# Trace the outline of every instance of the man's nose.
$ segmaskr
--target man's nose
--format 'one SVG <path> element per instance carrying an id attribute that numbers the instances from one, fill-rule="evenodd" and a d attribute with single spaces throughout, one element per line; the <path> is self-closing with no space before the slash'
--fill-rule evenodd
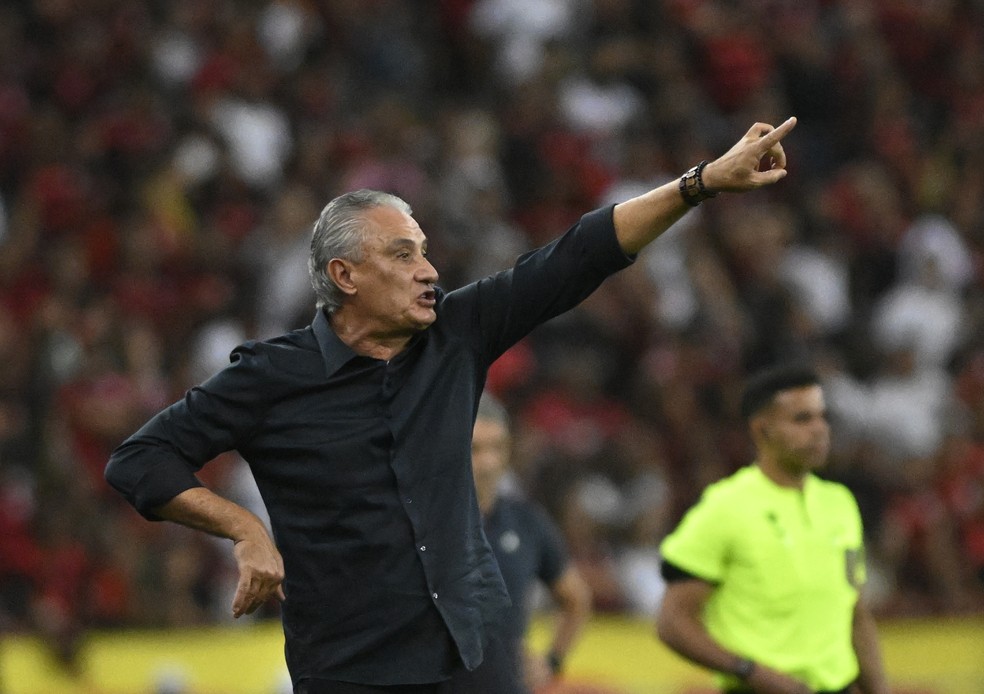
<path id="1" fill-rule="evenodd" d="M 430 261 L 425 257 L 422 265 L 418 272 L 417 278 L 419 281 L 431 284 L 436 284 L 439 278 L 439 275 L 436 269 Z"/>

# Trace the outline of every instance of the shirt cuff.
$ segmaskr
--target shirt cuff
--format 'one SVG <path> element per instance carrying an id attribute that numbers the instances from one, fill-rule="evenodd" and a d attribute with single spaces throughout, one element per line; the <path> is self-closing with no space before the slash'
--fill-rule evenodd
<path id="1" fill-rule="evenodd" d="M 590 247 L 590 255 L 595 261 L 598 266 L 609 272 L 614 272 L 632 265 L 637 258 L 637 254 L 627 254 L 619 244 L 615 231 L 613 216 L 614 204 L 585 213 L 581 218 L 580 226 L 585 238 L 584 243 Z"/>
<path id="2" fill-rule="evenodd" d="M 140 514 L 150 520 L 163 520 L 153 512 L 185 490 L 204 486 L 189 468 L 177 461 L 158 462 L 149 468 L 138 481 L 133 491 L 133 505 Z"/>

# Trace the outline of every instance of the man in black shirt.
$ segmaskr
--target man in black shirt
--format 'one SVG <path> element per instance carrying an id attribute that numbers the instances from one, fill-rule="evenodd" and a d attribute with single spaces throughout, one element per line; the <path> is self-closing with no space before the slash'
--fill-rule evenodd
<path id="1" fill-rule="evenodd" d="M 345 194 L 327 204 L 314 228 L 310 267 L 319 307 L 311 326 L 268 341 L 246 343 L 233 351 L 230 365 L 150 420 L 113 453 L 105 478 L 146 518 L 170 520 L 232 541 L 240 578 L 232 607 L 234 616 L 251 613 L 271 597 L 281 598 L 287 663 L 297 692 L 408 692 L 437 692 L 458 665 L 473 669 L 481 662 L 486 632 L 510 600 L 482 529 L 469 464 L 473 419 L 490 364 L 538 325 L 575 306 L 692 207 L 720 191 L 747 191 L 780 181 L 786 172 L 781 139 L 796 125 L 792 118 L 777 127 L 757 123 L 720 159 L 693 168 L 680 179 L 618 205 L 588 213 L 561 238 L 518 259 L 515 267 L 446 294 L 437 285 L 438 273 L 426 258 L 427 239 L 401 199 L 368 190 Z M 194 473 L 218 454 L 234 448 L 248 462 L 271 518 L 274 542 L 257 516 L 202 487 Z"/>
<path id="2" fill-rule="evenodd" d="M 591 612 L 591 590 L 581 575 L 570 562 L 560 531 L 542 508 L 519 494 L 503 490 L 502 485 L 509 471 L 508 463 L 512 442 L 507 414 L 499 402 L 487 393 L 480 400 L 472 441 L 472 465 L 478 502 L 486 535 L 491 545 L 512 602 L 488 644 L 483 662 L 474 670 L 459 669 L 452 679 L 453 694 L 524 694 L 547 684 L 556 676 Z M 530 615 L 530 597 L 537 582 L 548 588 L 557 610 L 550 647 L 545 656 L 527 651 L 524 646 Z"/>

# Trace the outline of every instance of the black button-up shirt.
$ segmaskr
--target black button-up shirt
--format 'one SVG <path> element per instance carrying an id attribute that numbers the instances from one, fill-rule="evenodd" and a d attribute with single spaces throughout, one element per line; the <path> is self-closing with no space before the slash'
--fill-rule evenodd
<path id="1" fill-rule="evenodd" d="M 283 616 L 288 667 L 294 680 L 313 677 L 376 684 L 419 683 L 445 679 L 459 660 L 472 669 L 481 661 L 485 631 L 509 602 L 505 587 L 483 531 L 471 476 L 470 447 L 473 422 L 490 363 L 538 325 L 578 304 L 609 275 L 632 262 L 617 245 L 610 207 L 587 214 L 561 238 L 519 258 L 513 268 L 448 293 L 437 290 L 436 321 L 390 362 L 359 356 L 339 340 L 321 311 L 309 327 L 265 342 L 247 342 L 232 352 L 232 364 L 150 420 L 113 453 L 106 470 L 107 480 L 145 516 L 181 492 L 201 484 L 193 474 L 216 455 L 235 448 L 248 463 L 266 505 L 285 569 Z"/>
<path id="2" fill-rule="evenodd" d="M 523 680 L 523 645 L 530 618 L 530 593 L 537 581 L 551 589 L 568 567 L 568 554 L 559 530 L 543 509 L 526 499 L 500 496 L 484 520 L 484 527 L 512 601 L 512 606 L 504 610 L 503 617 L 486 649 L 483 663 L 474 671 L 460 671 L 455 674 L 453 692 L 464 694 L 523 694 L 530 691 Z"/>

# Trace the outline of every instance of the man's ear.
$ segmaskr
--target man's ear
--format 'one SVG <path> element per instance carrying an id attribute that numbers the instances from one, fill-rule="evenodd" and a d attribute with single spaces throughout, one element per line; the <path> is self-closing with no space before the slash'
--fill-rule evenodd
<path id="1" fill-rule="evenodd" d="M 749 423 L 754 440 L 765 440 L 769 438 L 770 434 L 770 427 L 765 417 L 761 416 L 754 416 Z"/>
<path id="2" fill-rule="evenodd" d="M 338 258 L 334 258 L 327 264 L 327 274 L 341 291 L 348 295 L 354 295 L 357 291 L 351 275 L 351 266 L 348 261 Z"/>

